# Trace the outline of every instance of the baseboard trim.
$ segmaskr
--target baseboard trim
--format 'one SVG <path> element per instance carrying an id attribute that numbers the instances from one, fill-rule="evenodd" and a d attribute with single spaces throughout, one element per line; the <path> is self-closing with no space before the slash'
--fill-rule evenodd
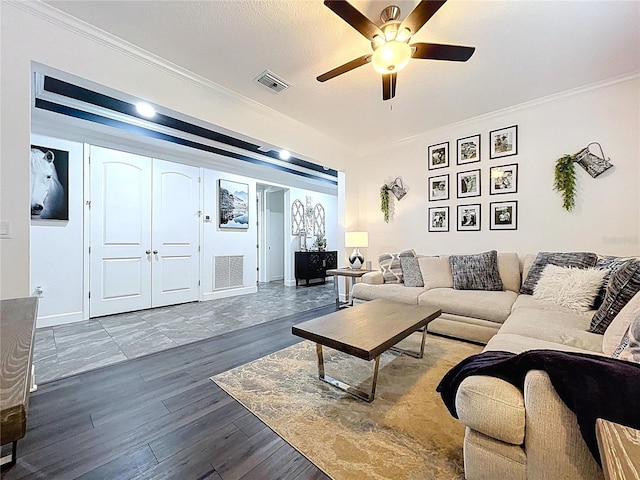
<path id="1" fill-rule="evenodd" d="M 225 298 L 253 293 L 257 293 L 258 289 L 257 286 L 251 286 L 249 287 L 242 287 L 222 290 L 204 293 L 202 297 L 202 301 L 205 301 L 218 299 Z"/>

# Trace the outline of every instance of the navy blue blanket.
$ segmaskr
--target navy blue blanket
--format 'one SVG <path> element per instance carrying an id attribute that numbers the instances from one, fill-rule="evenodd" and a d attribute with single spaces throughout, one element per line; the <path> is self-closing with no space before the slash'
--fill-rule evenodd
<path id="1" fill-rule="evenodd" d="M 443 378 L 437 388 L 451 415 L 457 418 L 455 398 L 458 387 L 465 378 L 472 375 L 485 375 L 500 378 L 522 390 L 527 372 L 531 370 L 542 370 L 547 372 L 553 386 L 561 399 L 576 416 L 582 436 L 597 462 L 601 464 L 595 432 L 595 419 L 601 418 L 640 430 L 640 364 L 584 353 L 576 353 L 547 350 L 532 350 L 517 355 L 512 353 L 499 351 L 489 351 L 469 357 L 451 369 Z"/>

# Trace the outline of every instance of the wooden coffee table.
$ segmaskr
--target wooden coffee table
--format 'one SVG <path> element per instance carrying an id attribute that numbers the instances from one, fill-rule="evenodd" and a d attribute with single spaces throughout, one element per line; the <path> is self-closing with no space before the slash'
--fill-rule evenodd
<path id="1" fill-rule="evenodd" d="M 441 310 L 426 306 L 405 304 L 382 299 L 371 301 L 293 326 L 291 333 L 316 343 L 319 377 L 320 379 L 362 400 L 369 402 L 374 400 L 379 364 L 380 355 L 390 349 L 419 358 L 423 357 L 427 325 L 441 314 Z M 365 392 L 325 374 L 322 345 L 368 361 L 375 360 L 371 391 Z M 423 331 L 420 352 L 412 352 L 391 347 L 418 330 Z"/>

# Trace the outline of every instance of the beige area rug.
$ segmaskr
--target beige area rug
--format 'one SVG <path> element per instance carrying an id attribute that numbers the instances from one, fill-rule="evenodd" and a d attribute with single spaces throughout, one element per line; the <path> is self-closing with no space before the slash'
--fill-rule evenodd
<path id="1" fill-rule="evenodd" d="M 451 417 L 435 389 L 443 375 L 460 360 L 482 351 L 480 346 L 429 335 L 423 360 L 386 351 L 381 357 L 375 400 L 370 404 L 356 399 L 317 379 L 317 360 L 314 343 L 305 341 L 248 364 L 212 377 L 213 381 L 250 410 L 277 433 L 331 477 L 335 479 L 463 479 L 462 445 L 464 433 L 463 425 Z M 326 374 L 368 390 L 374 364 L 324 347 Z M 418 350 L 421 334 L 414 334 L 398 346 Z"/>

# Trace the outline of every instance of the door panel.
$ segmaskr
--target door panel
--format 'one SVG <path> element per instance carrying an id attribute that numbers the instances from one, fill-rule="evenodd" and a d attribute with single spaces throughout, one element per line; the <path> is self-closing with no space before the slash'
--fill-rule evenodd
<path id="1" fill-rule="evenodd" d="M 91 194 L 90 317 L 99 316 L 151 307 L 151 256 L 146 253 L 151 247 L 151 159 L 133 154 L 91 146 Z"/>
<path id="2" fill-rule="evenodd" d="M 199 215 L 200 199 L 199 168 L 154 159 L 153 172 L 153 258 L 152 281 L 152 305 L 159 306 L 194 301 L 199 299 L 199 255 L 198 251 L 200 219 Z"/>

